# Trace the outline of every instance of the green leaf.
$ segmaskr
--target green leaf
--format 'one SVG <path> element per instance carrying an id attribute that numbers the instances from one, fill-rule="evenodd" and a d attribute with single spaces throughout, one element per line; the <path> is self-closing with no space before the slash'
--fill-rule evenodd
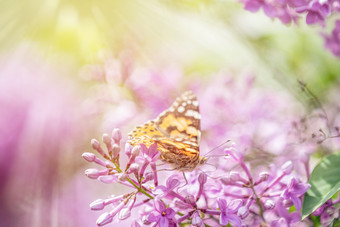
<path id="1" fill-rule="evenodd" d="M 337 152 L 326 157 L 315 167 L 312 173 L 310 178 L 309 183 L 311 187 L 305 195 L 303 204 L 302 209 L 302 220 L 313 212 L 322 205 L 329 199 L 337 192 L 339 191 L 340 187 L 340 152 Z"/>
<path id="2" fill-rule="evenodd" d="M 340 227 L 340 220 L 339 219 L 335 219 L 337 220 L 334 220 L 333 227 Z"/>

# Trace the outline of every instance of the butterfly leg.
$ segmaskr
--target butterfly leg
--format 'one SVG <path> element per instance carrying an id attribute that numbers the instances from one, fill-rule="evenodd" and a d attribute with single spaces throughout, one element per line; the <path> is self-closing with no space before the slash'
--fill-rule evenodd
<path id="1" fill-rule="evenodd" d="M 185 180 L 186 184 L 184 186 L 188 184 L 187 178 L 186 177 L 185 172 L 181 172 L 183 173 L 183 176 Z"/>

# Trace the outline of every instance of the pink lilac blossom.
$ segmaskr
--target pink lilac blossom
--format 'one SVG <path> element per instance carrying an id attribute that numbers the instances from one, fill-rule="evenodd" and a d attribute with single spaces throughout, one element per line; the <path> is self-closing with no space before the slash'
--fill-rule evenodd
<path id="1" fill-rule="evenodd" d="M 147 218 L 150 223 L 156 223 L 161 227 L 174 226 L 176 225 L 174 219 L 173 219 L 176 213 L 175 212 L 172 208 L 166 208 L 165 204 L 160 200 L 158 199 L 154 199 L 154 207 L 155 209 Z"/>
<path id="2" fill-rule="evenodd" d="M 328 1 L 310 0 L 305 1 L 303 0 L 276 0 L 272 1 L 268 0 L 241 0 L 244 4 L 245 9 L 251 12 L 256 12 L 262 8 L 264 12 L 268 17 L 273 18 L 279 18 L 283 23 L 287 24 L 291 22 L 297 22 L 297 18 L 298 20 L 304 12 L 306 15 L 306 23 L 310 25 L 311 24 L 315 24 L 317 23 L 324 26 L 327 18 L 333 13 L 339 12 L 339 0 Z"/>
<path id="3" fill-rule="evenodd" d="M 221 211 L 219 223 L 222 225 L 226 225 L 230 222 L 235 226 L 240 226 L 242 225 L 241 218 L 237 215 L 236 214 L 242 204 L 242 200 L 241 199 L 237 199 L 232 201 L 228 204 L 225 199 L 218 199 L 218 203 L 220 211 Z"/>
<path id="4" fill-rule="evenodd" d="M 318 0 L 239 0 L 244 3 L 244 8 L 251 12 L 257 12 L 262 8 L 264 12 L 268 17 L 272 18 L 276 18 L 280 19 L 282 23 L 287 24 L 292 22 L 297 23 L 298 19 L 306 15 L 306 25 L 312 25 L 317 24 L 325 28 L 328 19 L 333 15 L 339 15 L 340 9 L 340 0 L 328 0 L 324 1 Z M 335 56 L 340 57 L 340 51 L 339 28 L 339 23 L 335 21 L 335 27 L 330 35 L 324 34 L 325 43 L 325 47 L 331 51 Z"/>
<path id="5" fill-rule="evenodd" d="M 215 171 L 195 170 L 186 174 L 186 180 L 178 173 L 161 171 L 156 164 L 159 154 L 156 143 L 147 148 L 143 143 L 133 149 L 128 143 L 122 152 L 120 141 L 124 136 L 117 128 L 113 132 L 111 138 L 107 135 L 102 136 L 106 152 L 98 140 L 92 140 L 92 146 L 102 158 L 84 152 L 84 160 L 100 165 L 100 169 L 84 171 L 89 178 L 112 184 L 121 184 L 133 190 L 118 201 L 106 205 L 115 207 L 119 204 L 125 204 L 120 210 L 133 213 L 140 211 L 139 217 L 132 215 L 127 218 L 133 220 L 132 225 L 149 224 L 176 225 L 191 224 L 195 226 L 212 225 L 229 222 L 239 225 L 239 219 L 243 225 L 258 225 L 265 223 L 277 226 L 283 224 L 290 225 L 298 222 L 301 215 L 301 199 L 310 186 L 306 183 L 310 173 L 309 156 L 321 146 L 327 146 L 326 142 L 318 143 L 312 135 L 317 133 L 326 124 L 322 115 L 308 116 L 292 98 L 272 90 L 256 89 L 254 76 L 248 76 L 236 79 L 225 75 L 215 77 L 209 84 L 204 86 L 197 82 L 195 89 L 199 99 L 202 118 L 202 128 L 201 155 L 206 155 L 208 147 L 215 147 L 228 138 L 236 143 L 227 143 L 229 147 L 225 149 L 221 148 L 212 152 L 207 164 L 215 167 Z M 112 211 L 100 218 L 99 223 L 118 222 L 122 221 L 117 213 Z M 231 205 L 233 201 L 241 201 L 235 209 Z M 158 99 L 164 100 L 156 94 L 153 98 L 156 104 Z M 160 84 L 159 89 L 167 90 L 167 85 Z M 163 203 L 162 207 L 153 201 L 160 199 Z M 140 100 L 138 106 L 149 106 Z M 289 213 L 294 205 L 296 212 Z M 131 198 L 136 198 L 136 202 L 130 203 Z M 137 94 L 131 86 L 131 94 Z M 311 222 L 307 219 L 303 222 L 307 225 Z M 213 158 L 222 155 L 227 158 Z M 313 120 L 313 125 L 305 119 Z M 100 202 L 101 209 L 104 204 Z M 218 198 L 225 202 L 219 202 Z"/>
<path id="6" fill-rule="evenodd" d="M 140 222 L 161 226 L 176 226 L 191 222 L 196 226 L 202 226 L 206 223 L 211 223 L 216 217 L 220 225 L 227 225 L 230 221 L 235 227 L 244 224 L 279 223 L 283 222 L 289 224 L 298 222 L 295 215 L 299 215 L 302 195 L 310 188 L 308 184 L 299 182 L 293 171 L 292 161 L 285 163 L 275 172 L 269 173 L 270 177 L 262 177 L 258 180 L 253 176 L 253 172 L 245 161 L 242 154 L 235 145 L 225 150 L 226 157 L 231 157 L 223 162 L 218 162 L 217 169 L 213 174 L 203 173 L 195 169 L 191 174 L 187 174 L 187 181 L 176 173 L 167 175 L 165 186 L 163 181 L 146 182 L 143 181 L 147 168 L 157 172 L 157 167 L 150 167 L 154 162 L 144 158 L 145 155 L 158 156 L 157 145 L 153 144 L 148 148 L 144 145 L 140 144 L 142 152 L 138 153 L 133 163 L 145 166 L 138 171 L 129 171 L 132 165 L 123 166 L 118 159 L 109 154 L 109 149 L 103 153 L 104 149 L 99 144 L 92 147 L 107 161 L 91 156 L 87 153 L 83 154 L 84 159 L 101 166 L 105 163 L 106 169 L 97 179 L 106 176 L 120 176 L 123 172 L 126 176 L 122 179 L 114 178 L 110 183 L 119 183 L 135 190 L 131 192 L 103 200 L 99 199 L 90 204 L 91 209 L 100 210 L 107 206 L 114 206 L 111 211 L 103 213 L 97 220 L 97 225 L 100 226 L 128 218 L 133 209 L 145 207 L 148 211 L 142 213 L 140 217 L 135 220 L 134 225 Z M 223 193 L 217 198 L 213 189 L 207 185 L 221 185 Z M 224 172 L 230 172 L 230 177 L 227 181 L 222 177 L 215 177 Z M 231 171 L 225 163 L 229 161 L 234 162 L 235 172 Z M 290 214 L 287 209 L 295 204 L 297 210 L 296 214 Z M 115 128 L 112 138 L 120 132 Z M 119 143 L 119 140 L 112 139 L 110 143 Z M 159 182 L 159 186 L 155 186 L 155 182 Z M 133 152 L 127 152 L 131 157 Z M 126 146 L 127 151 L 132 149 Z M 88 176 L 93 180 L 95 177 Z M 155 179 L 158 175 L 153 175 Z"/>
<path id="7" fill-rule="evenodd" d="M 330 199 L 327 201 L 320 207 L 315 211 L 313 213 L 314 216 L 320 216 L 320 223 L 324 226 L 329 226 L 333 221 L 335 219 L 340 217 L 340 211 L 334 205 L 340 203 L 340 195 L 338 198 L 333 201 L 334 200 Z"/>

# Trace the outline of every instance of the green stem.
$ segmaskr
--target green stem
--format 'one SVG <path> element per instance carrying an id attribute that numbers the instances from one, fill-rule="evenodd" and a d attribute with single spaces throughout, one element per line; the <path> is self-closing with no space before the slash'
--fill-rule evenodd
<path id="1" fill-rule="evenodd" d="M 263 213 L 264 215 L 264 211 L 262 205 L 260 201 L 260 199 L 256 193 L 256 192 L 253 185 L 249 188 L 251 188 L 254 194 L 256 199 L 255 199 L 258 206 L 259 206 L 260 210 L 260 215 L 263 221 L 264 223 L 265 221 L 265 219 Z"/>
<path id="2" fill-rule="evenodd" d="M 155 198 L 154 197 L 145 191 L 142 187 L 137 185 L 128 177 L 127 178 L 126 177 L 127 181 L 137 189 L 138 189 L 138 191 L 142 193 L 151 199 Z M 118 172 L 121 173 L 123 172 L 120 168 L 118 164 L 114 162 L 114 164 Z"/>

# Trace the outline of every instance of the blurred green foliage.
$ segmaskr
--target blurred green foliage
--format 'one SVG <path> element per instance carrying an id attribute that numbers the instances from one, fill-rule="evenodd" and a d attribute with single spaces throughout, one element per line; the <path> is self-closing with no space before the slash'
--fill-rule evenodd
<path id="1" fill-rule="evenodd" d="M 138 62 L 152 66 L 156 65 L 161 67 L 167 64 L 174 64 L 183 67 L 184 72 L 189 75 L 193 74 L 204 76 L 208 76 L 222 69 L 237 73 L 245 69 L 249 69 L 261 78 L 263 84 L 267 86 L 275 86 L 272 81 L 276 81 L 291 91 L 297 92 L 297 80 L 305 81 L 311 89 L 321 96 L 334 84 L 338 82 L 340 71 L 340 65 L 337 59 L 324 49 L 322 38 L 317 27 L 306 27 L 302 17 L 298 25 L 283 25 L 278 20 L 272 21 L 261 12 L 253 14 L 244 10 L 241 3 L 234 1 L 215 1 L 211 0 L 193 1 L 171 1 L 167 0 L 159 1 L 112 1 L 106 0 L 100 1 L 88 0 L 84 1 L 46 0 L 25 0 L 20 2 L 10 1 L 2 1 L 3 11 L 0 17 L 0 24 L 3 30 L 0 36 L 1 46 L 0 51 L 10 50 L 22 42 L 33 42 L 42 50 L 54 55 L 59 53 L 70 55 L 79 66 L 98 61 L 98 54 L 103 50 L 110 51 L 116 56 L 122 51 L 127 49 L 133 51 Z"/>

